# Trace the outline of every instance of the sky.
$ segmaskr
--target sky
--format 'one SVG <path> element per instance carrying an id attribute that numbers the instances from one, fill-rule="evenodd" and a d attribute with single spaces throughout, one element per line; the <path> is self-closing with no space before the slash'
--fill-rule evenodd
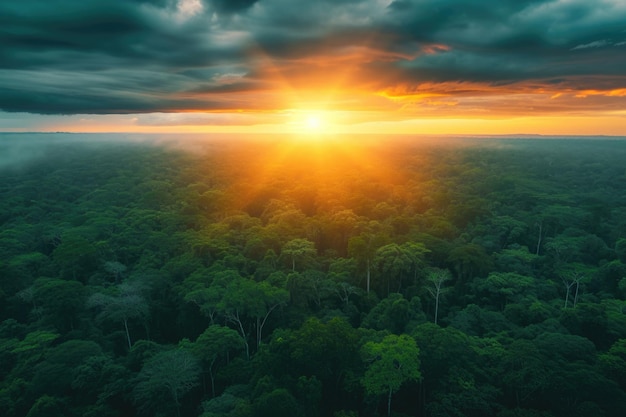
<path id="1" fill-rule="evenodd" d="M 144 132 L 340 133 L 626 135 L 626 0 L 146 0 L 21 0 L 0 2 L 0 131 Z"/>

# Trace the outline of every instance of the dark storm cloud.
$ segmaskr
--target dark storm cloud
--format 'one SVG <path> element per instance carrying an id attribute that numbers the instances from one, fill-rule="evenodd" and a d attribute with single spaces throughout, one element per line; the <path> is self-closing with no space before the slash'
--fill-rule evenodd
<path id="1" fill-rule="evenodd" d="M 231 13 L 240 12 L 247 9 L 259 0 L 204 0 L 209 4 L 213 6 L 216 10 L 220 12 Z"/>
<path id="2" fill-rule="evenodd" d="M 396 89 L 398 85 L 409 90 L 439 83 L 477 83 L 495 88 L 519 84 L 553 88 L 588 89 L 587 80 L 599 80 L 606 91 L 626 87 L 626 6 L 622 0 L 583 1 L 579 0 L 394 0 L 325 0 L 313 1 L 279 0 L 25 0 L 0 2 L 0 103 L 1 110 L 41 113 L 136 113 L 160 111 L 250 109 L 272 105 L 254 102 L 254 93 L 271 87 L 268 68 L 287 77 L 310 71 L 312 66 L 327 64 L 330 74 L 346 65 L 357 67 L 361 78 L 351 80 L 355 88 Z M 342 60 L 357 48 L 361 48 L 350 62 Z M 248 101 L 241 96 L 250 93 Z"/>
<path id="3" fill-rule="evenodd" d="M 592 2 L 572 0 L 567 1 L 541 0 L 522 1 L 518 0 L 491 0 L 476 2 L 458 0 L 420 1 L 396 0 L 390 6 L 390 11 L 385 26 L 386 30 L 396 34 L 400 43 L 433 42 L 445 44 L 450 48 L 435 56 L 426 55 L 400 65 L 417 78 L 433 81 L 472 81 L 485 82 L 491 80 L 495 83 L 503 81 L 519 82 L 558 76 L 564 77 L 591 74 L 620 75 L 626 68 L 626 49 L 605 48 L 593 54 L 585 54 L 583 49 L 618 44 L 626 38 L 626 7 L 622 1 L 602 1 Z"/>

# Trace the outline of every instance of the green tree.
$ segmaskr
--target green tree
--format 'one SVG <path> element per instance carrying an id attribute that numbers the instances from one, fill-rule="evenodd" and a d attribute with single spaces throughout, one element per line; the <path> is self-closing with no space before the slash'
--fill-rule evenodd
<path id="1" fill-rule="evenodd" d="M 300 406 L 292 394 L 284 388 L 277 388 L 261 395 L 254 401 L 253 406 L 255 411 L 254 415 L 260 417 L 300 417 L 302 413 Z"/>
<path id="2" fill-rule="evenodd" d="M 65 408 L 62 401 L 58 398 L 52 396 L 46 395 L 39 397 L 30 409 L 25 417 L 64 417 L 66 414 Z"/>
<path id="3" fill-rule="evenodd" d="M 132 394 L 133 401 L 142 413 L 150 410 L 173 411 L 180 417 L 181 400 L 185 394 L 199 384 L 198 380 L 201 368 L 196 358 L 185 349 L 178 348 L 156 354 L 145 363 L 136 379 Z"/>
<path id="4" fill-rule="evenodd" d="M 492 260 L 483 248 L 479 245 L 472 243 L 468 243 L 456 247 L 451 250 L 447 259 L 453 266 L 459 280 L 459 283 L 464 283 L 468 281 L 476 275 L 482 274 L 488 271 L 492 266 Z"/>
<path id="5" fill-rule="evenodd" d="M 251 405 L 247 386 L 239 385 L 231 385 L 219 396 L 211 399 L 202 403 L 202 408 L 204 412 L 201 417 L 253 417 L 253 410 Z"/>
<path id="6" fill-rule="evenodd" d="M 363 319 L 361 325 L 362 327 L 391 332 L 397 334 L 403 333 L 409 325 L 425 321 L 425 317 L 418 297 L 414 297 L 410 300 L 405 299 L 401 293 L 393 293 L 376 304 Z"/>
<path id="7" fill-rule="evenodd" d="M 406 335 L 386 335 L 381 342 L 368 342 L 361 348 L 361 354 L 368 367 L 361 381 L 367 393 L 371 395 L 387 395 L 387 415 L 391 416 L 391 406 L 392 394 L 398 391 L 403 384 L 408 381 L 418 381 L 421 377 L 420 369 L 419 349 L 414 339 Z"/>
<path id="8" fill-rule="evenodd" d="M 616 255 L 618 258 L 622 263 L 626 264 L 626 238 L 621 238 L 616 241 L 615 246 L 615 251 Z"/>
<path id="9" fill-rule="evenodd" d="M 247 278 L 239 277 L 230 282 L 218 306 L 219 310 L 226 320 L 235 325 L 246 347 L 246 357 L 250 357 L 249 337 L 251 324 L 255 328 L 256 338 L 256 346 L 260 346 L 264 327 L 271 313 L 279 306 L 287 303 L 289 296 L 288 292 L 284 289 L 272 286 L 266 282 L 259 283 Z"/>
<path id="10" fill-rule="evenodd" d="M 314 256 L 316 252 L 315 248 L 314 243 L 306 239 L 301 238 L 297 238 L 289 241 L 283 245 L 282 249 L 282 253 L 290 257 L 292 266 L 292 271 L 296 271 L 296 260 L 303 262 L 310 259 Z"/>
<path id="11" fill-rule="evenodd" d="M 496 266 L 499 271 L 506 272 L 512 272 L 523 275 L 532 276 L 536 266 L 539 256 L 529 252 L 528 247 L 512 245 L 507 248 L 500 251 L 494 254 Z"/>
<path id="12" fill-rule="evenodd" d="M 503 249 L 514 243 L 518 243 L 519 239 L 524 235 L 528 228 L 527 224 L 524 222 L 508 215 L 490 217 L 484 224 L 489 237 L 493 240 L 493 245 L 495 250 Z"/>
<path id="13" fill-rule="evenodd" d="M 214 324 L 208 327 L 197 339 L 193 346 L 192 350 L 202 361 L 208 365 L 208 369 L 211 382 L 211 387 L 212 397 L 215 397 L 215 386 L 214 367 L 216 362 L 222 357 L 228 355 L 229 351 L 234 350 L 243 349 L 244 345 L 237 331 L 226 327 Z"/>
<path id="14" fill-rule="evenodd" d="M 437 324 L 438 320 L 439 305 L 440 297 L 445 290 L 443 287 L 444 283 L 451 279 L 451 274 L 449 270 L 445 270 L 438 268 L 432 268 L 428 271 L 427 280 L 429 284 L 427 289 L 431 295 L 435 298 L 435 306 L 434 323 Z"/>
<path id="15" fill-rule="evenodd" d="M 52 258 L 59 268 L 62 276 L 68 278 L 75 280 L 80 280 L 84 282 L 89 274 L 96 269 L 97 253 L 96 249 L 90 241 L 76 232 L 68 232 L 63 234 L 61 242 L 54 250 L 52 254 Z"/>
<path id="16" fill-rule="evenodd" d="M 353 237 L 348 241 L 348 254 L 357 261 L 358 264 L 361 269 L 365 269 L 366 277 L 366 290 L 369 294 L 370 288 L 372 267 L 377 250 L 382 246 L 388 243 L 388 237 L 382 233 L 362 233 L 361 235 Z"/>
<path id="17" fill-rule="evenodd" d="M 509 302 L 517 302 L 525 292 L 532 288 L 535 282 L 534 278 L 510 272 L 491 272 L 485 279 L 478 279 L 474 281 L 475 290 L 477 294 L 486 294 L 485 302 L 490 302 L 494 305 L 496 305 L 503 311 Z"/>
<path id="18" fill-rule="evenodd" d="M 123 264 L 119 262 L 115 261 L 108 261 L 104 263 L 104 268 L 106 272 L 112 275 L 116 283 L 120 282 L 122 277 L 128 268 Z"/>
<path id="19" fill-rule="evenodd" d="M 618 339 L 610 348 L 609 351 L 599 356 L 600 367 L 606 375 L 615 380 L 620 386 L 622 390 L 626 390 L 626 339 Z"/>
<path id="20" fill-rule="evenodd" d="M 113 295 L 102 293 L 94 293 L 88 300 L 87 305 L 92 308 L 99 309 L 98 319 L 122 322 L 124 327 L 128 349 L 131 349 L 132 345 L 129 329 L 129 320 L 138 320 L 145 323 L 149 315 L 149 309 L 148 304 L 143 296 L 139 284 L 124 283 L 117 287 L 117 294 Z"/>
<path id="21" fill-rule="evenodd" d="M 61 397 L 71 393 L 71 386 L 76 369 L 91 357 L 102 355 L 102 350 L 100 346 L 93 341 L 81 340 L 69 340 L 54 347 L 47 350 L 45 360 L 39 363 L 33 368 L 34 372 L 31 388 L 33 392 L 39 395 L 47 394 Z"/>
<path id="22" fill-rule="evenodd" d="M 229 269 L 224 269 L 218 268 L 217 270 L 213 269 L 200 269 L 191 274 L 182 284 L 179 288 L 181 295 L 185 301 L 197 305 L 202 314 L 209 318 L 210 324 L 214 324 L 215 322 L 219 304 L 227 290 L 229 284 L 233 281 L 241 278 L 239 272 Z"/>
<path id="23" fill-rule="evenodd" d="M 312 316 L 299 329 L 290 331 L 281 331 L 279 335 L 274 336 L 270 346 L 272 350 L 283 356 L 285 351 L 289 352 L 289 356 L 294 362 L 293 366 L 300 375 L 315 376 L 328 385 L 332 387 L 338 386 L 340 379 L 351 366 L 353 360 L 357 355 L 358 333 L 346 320 L 336 317 L 325 323 Z"/>
<path id="24" fill-rule="evenodd" d="M 43 319 L 52 323 L 61 331 L 70 330 L 74 329 L 76 323 L 85 305 L 85 288 L 82 283 L 75 281 L 70 281 L 58 279 L 44 278 L 39 278 L 34 283 L 32 296 L 35 303 L 42 308 Z"/>
<path id="25" fill-rule="evenodd" d="M 416 326 L 412 332 L 420 348 L 421 373 L 423 378 L 417 391 L 417 397 L 421 413 L 425 415 L 442 416 L 492 415 L 492 406 L 499 396 L 498 389 L 489 383 L 489 374 L 497 372 L 499 363 L 497 359 L 502 349 L 496 341 L 471 337 L 451 326 L 443 327 L 428 322 Z"/>
<path id="26" fill-rule="evenodd" d="M 596 273 L 596 269 L 585 265 L 577 263 L 561 265 L 557 270 L 558 275 L 560 276 L 565 289 L 564 308 L 568 308 L 570 297 L 573 297 L 572 302 L 572 307 L 575 308 L 578 302 L 580 292 L 581 284 L 588 282 Z"/>
<path id="27" fill-rule="evenodd" d="M 385 280 L 387 285 L 387 296 L 391 291 L 391 282 L 395 279 L 398 283 L 397 293 L 400 289 L 402 279 L 410 274 L 414 261 L 412 254 L 407 247 L 394 243 L 380 247 L 376 252 L 375 262 L 378 267 L 380 273 Z"/>
<path id="28" fill-rule="evenodd" d="M 121 403 L 126 395 L 132 388 L 133 372 L 125 366 L 113 360 L 111 357 L 103 355 L 95 355 L 89 357 L 82 362 L 82 364 L 74 368 L 71 386 L 73 390 L 74 403 L 80 401 L 81 404 L 85 404 L 93 407 L 91 414 L 92 416 L 103 415 L 115 416 L 115 405 Z"/>
<path id="29" fill-rule="evenodd" d="M 336 211 L 328 218 L 328 222 L 325 228 L 327 234 L 330 238 L 333 244 L 330 246 L 335 249 L 336 249 L 339 256 L 346 256 L 347 252 L 348 244 L 350 237 L 352 236 L 357 225 L 358 218 L 355 214 L 352 209 L 346 209 L 344 210 Z"/>

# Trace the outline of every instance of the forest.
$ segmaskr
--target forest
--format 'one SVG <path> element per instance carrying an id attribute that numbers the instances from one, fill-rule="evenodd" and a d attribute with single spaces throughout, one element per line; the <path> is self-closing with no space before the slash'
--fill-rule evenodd
<path id="1" fill-rule="evenodd" d="M 408 137 L 294 138 L 177 137 L 168 139 L 42 134 L 5 134 L 0 136 L 0 410 L 3 417 L 153 417 L 366 417 L 383 416 L 466 417 L 623 417 L 626 405 L 626 140 L 603 138 L 516 138 Z"/>

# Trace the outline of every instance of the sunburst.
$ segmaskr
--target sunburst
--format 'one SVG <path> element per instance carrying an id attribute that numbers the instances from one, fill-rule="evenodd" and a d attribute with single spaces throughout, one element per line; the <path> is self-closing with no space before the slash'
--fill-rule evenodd
<path id="1" fill-rule="evenodd" d="M 318 115 L 312 114 L 307 117 L 306 122 L 306 126 L 309 130 L 314 131 L 319 131 L 322 127 L 323 124 L 321 119 Z"/>

